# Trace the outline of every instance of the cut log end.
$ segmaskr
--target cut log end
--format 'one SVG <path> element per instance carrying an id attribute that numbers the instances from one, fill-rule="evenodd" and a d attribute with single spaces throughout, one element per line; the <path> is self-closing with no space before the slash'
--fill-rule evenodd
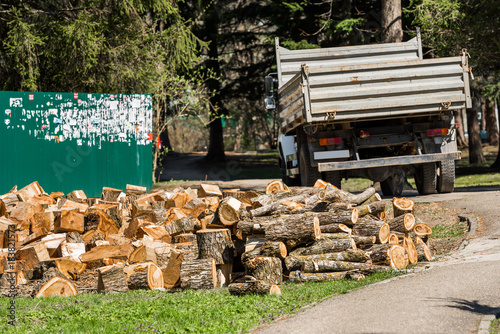
<path id="1" fill-rule="evenodd" d="M 266 194 L 269 194 L 281 191 L 289 191 L 289 187 L 280 180 L 274 180 L 267 185 L 265 191 Z"/>
<path id="2" fill-rule="evenodd" d="M 74 296 L 78 294 L 78 293 L 74 285 L 69 281 L 60 277 L 54 277 L 48 281 L 43 285 L 35 296 L 35 298 L 41 297 L 58 296 Z"/>
<path id="3" fill-rule="evenodd" d="M 390 227 L 388 223 L 385 223 L 381 225 L 381 226 L 378 233 L 378 238 L 381 244 L 383 244 L 388 243 L 390 235 Z"/>
<path id="4" fill-rule="evenodd" d="M 313 219 L 313 223 L 314 235 L 315 236 L 314 239 L 315 240 L 319 239 L 321 235 L 321 230 L 320 225 L 319 218 L 315 216 Z"/>
<path id="5" fill-rule="evenodd" d="M 390 265 L 393 269 L 403 269 L 409 264 L 408 255 L 404 247 L 399 245 L 393 245 L 387 249 L 387 257 L 389 261 Z"/>

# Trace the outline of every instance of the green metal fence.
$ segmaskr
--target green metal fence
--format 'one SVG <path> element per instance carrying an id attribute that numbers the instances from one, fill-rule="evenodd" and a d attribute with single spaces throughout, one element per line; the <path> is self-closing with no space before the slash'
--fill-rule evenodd
<path id="1" fill-rule="evenodd" d="M 7 192 L 16 184 L 20 188 L 37 180 L 47 193 L 58 191 L 69 192 L 73 190 L 84 190 L 88 197 L 99 197 L 103 186 L 111 187 L 125 190 L 126 184 L 145 186 L 150 190 L 152 185 L 152 95 L 141 95 L 69 93 L 5 92 L 0 92 L 0 194 Z"/>

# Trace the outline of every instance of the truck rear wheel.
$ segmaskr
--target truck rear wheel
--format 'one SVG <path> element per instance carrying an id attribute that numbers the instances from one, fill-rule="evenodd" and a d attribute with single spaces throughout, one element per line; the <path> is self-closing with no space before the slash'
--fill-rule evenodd
<path id="1" fill-rule="evenodd" d="M 316 167 L 311 166 L 311 163 L 309 151 L 307 143 L 302 143 L 299 154 L 299 165 L 301 184 L 303 186 L 312 186 L 315 184 L 316 180 L 321 178 L 321 174 Z"/>
<path id="2" fill-rule="evenodd" d="M 288 186 L 299 186 L 300 184 L 300 180 L 298 177 L 294 178 L 289 177 L 287 174 L 286 167 L 284 162 L 280 157 L 279 161 L 282 177 L 282 181 Z"/>
<path id="3" fill-rule="evenodd" d="M 449 193 L 453 192 L 454 188 L 455 178 L 455 160 L 446 160 L 438 163 L 439 165 L 439 172 L 437 178 L 437 191 L 440 193 Z"/>
<path id="4" fill-rule="evenodd" d="M 390 176 L 385 180 L 380 183 L 381 189 L 384 196 L 393 196 L 400 197 L 403 191 L 404 185 L 406 181 L 406 175 L 401 169 L 399 171 Z"/>
<path id="5" fill-rule="evenodd" d="M 416 169 L 415 176 L 415 181 L 418 192 L 421 195 L 434 194 L 436 191 L 437 180 L 436 163 L 426 163 L 428 164 L 423 164 Z"/>

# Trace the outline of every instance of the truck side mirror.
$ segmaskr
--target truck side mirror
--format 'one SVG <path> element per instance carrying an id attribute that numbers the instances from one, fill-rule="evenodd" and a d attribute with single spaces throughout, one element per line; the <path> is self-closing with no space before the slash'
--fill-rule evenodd
<path id="1" fill-rule="evenodd" d="M 265 108 L 268 110 L 275 109 L 276 105 L 274 97 L 274 78 L 269 75 L 265 77 L 265 98 L 264 102 L 265 104 Z"/>

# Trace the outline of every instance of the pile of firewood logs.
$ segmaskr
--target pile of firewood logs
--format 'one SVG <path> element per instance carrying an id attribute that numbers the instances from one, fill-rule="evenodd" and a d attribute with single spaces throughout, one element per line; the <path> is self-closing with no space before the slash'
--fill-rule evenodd
<path id="1" fill-rule="evenodd" d="M 264 192 L 242 191 L 238 189 L 220 190 L 218 186 L 203 184 L 197 189 L 160 190 L 147 194 L 145 188 L 127 184 L 126 191 L 104 187 L 100 198 L 87 198 L 83 191 L 77 190 L 65 195 L 61 192 L 46 194 L 36 181 L 18 191 L 16 186 L 8 193 L 0 196 L 0 289 L 2 295 L 16 294 L 36 296 L 69 295 L 92 292 L 123 292 L 136 289 L 167 289 L 178 288 L 207 289 L 227 285 L 230 293 L 239 295 L 248 293 L 281 294 L 279 286 L 285 279 L 297 282 L 335 280 L 346 278 L 362 279 L 369 273 L 405 268 L 409 264 L 433 259 L 427 242 L 432 229 L 413 216 L 414 203 L 406 198 L 394 198 L 392 202 L 393 216 L 386 213 L 386 202 L 370 187 L 358 195 L 345 192 L 319 179 L 314 187 L 288 187 L 280 181 L 272 181 Z"/>

